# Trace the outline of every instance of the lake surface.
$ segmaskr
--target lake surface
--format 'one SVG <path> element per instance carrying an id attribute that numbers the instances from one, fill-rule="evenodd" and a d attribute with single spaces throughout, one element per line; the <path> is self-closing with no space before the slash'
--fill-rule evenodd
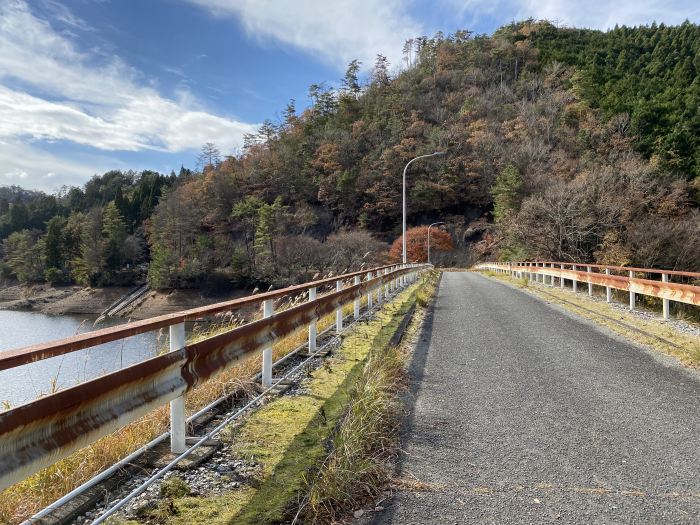
<path id="1" fill-rule="evenodd" d="M 0 412 L 7 401 L 12 407 L 31 401 L 40 396 L 110 372 L 156 355 L 158 349 L 167 345 L 167 329 L 159 345 L 157 333 L 153 332 L 138 335 L 30 364 L 8 370 L 0 371 Z M 121 323 L 123 320 L 109 319 L 98 326 L 93 326 L 96 316 L 51 316 L 34 312 L 8 311 L 0 310 L 0 351 L 8 350 L 66 337 Z"/>

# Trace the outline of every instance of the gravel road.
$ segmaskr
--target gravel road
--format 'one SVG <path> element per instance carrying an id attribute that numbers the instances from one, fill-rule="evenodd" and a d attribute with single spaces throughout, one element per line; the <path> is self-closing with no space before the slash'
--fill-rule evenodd
<path id="1" fill-rule="evenodd" d="M 673 360 L 624 341 L 582 319 L 530 295 L 474 273 L 444 273 L 434 311 L 429 315 L 412 364 L 415 392 L 412 415 L 407 426 L 400 474 L 405 488 L 371 521 L 376 524 L 463 524 L 549 523 L 604 524 L 630 523 L 679 524 L 700 523 L 700 374 L 677 365 Z"/>

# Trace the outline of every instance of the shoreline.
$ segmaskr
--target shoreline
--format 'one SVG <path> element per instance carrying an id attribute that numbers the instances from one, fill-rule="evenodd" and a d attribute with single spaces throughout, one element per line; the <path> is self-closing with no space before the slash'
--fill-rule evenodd
<path id="1" fill-rule="evenodd" d="M 87 315 L 98 316 L 116 301 L 131 291 L 134 287 L 121 287 L 91 288 L 74 285 L 56 286 L 45 284 L 24 285 L 14 283 L 0 287 L 0 310 L 36 312 L 51 315 Z M 200 289 L 178 289 L 166 291 L 149 291 L 114 318 L 135 319 L 143 319 L 238 298 L 250 294 L 248 290 L 236 289 L 220 294 L 212 294 Z"/>

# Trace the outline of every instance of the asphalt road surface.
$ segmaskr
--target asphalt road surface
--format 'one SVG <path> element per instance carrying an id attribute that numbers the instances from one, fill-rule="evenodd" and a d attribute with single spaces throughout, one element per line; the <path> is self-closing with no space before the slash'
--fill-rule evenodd
<path id="1" fill-rule="evenodd" d="M 700 524 L 700 375 L 676 365 L 673 360 L 624 341 L 582 319 L 516 289 L 474 273 L 444 273 L 433 313 L 429 315 L 411 366 L 414 383 L 412 414 L 407 426 L 400 472 L 404 487 L 373 520 L 373 524 L 504 524 L 508 523 L 645 524 Z"/>

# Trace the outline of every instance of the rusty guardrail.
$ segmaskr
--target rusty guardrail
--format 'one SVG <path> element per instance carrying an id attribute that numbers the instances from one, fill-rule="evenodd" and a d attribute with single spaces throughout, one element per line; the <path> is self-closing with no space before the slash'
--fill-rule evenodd
<path id="1" fill-rule="evenodd" d="M 476 265 L 476 269 L 497 271 L 520 277 L 526 276 L 533 281 L 539 282 L 541 276 L 543 284 L 554 285 L 554 279 L 559 279 L 560 287 L 564 288 L 566 280 L 571 281 L 573 290 L 577 291 L 578 283 L 588 283 L 588 294 L 593 295 L 593 285 L 606 287 L 606 301 L 611 302 L 611 289 L 629 292 L 629 306 L 632 311 L 635 307 L 636 295 L 643 295 L 663 299 L 663 317 L 668 320 L 671 301 L 700 306 L 700 286 L 686 283 L 670 282 L 669 277 L 682 277 L 692 280 L 700 279 L 700 273 L 672 270 L 652 269 L 612 266 L 544 261 L 533 262 L 511 262 L 503 263 L 489 262 Z M 637 277 L 638 274 L 661 275 L 661 281 Z M 613 272 L 624 272 L 628 275 L 614 275 Z M 577 269 L 585 267 L 585 271 Z"/>
<path id="2" fill-rule="evenodd" d="M 409 281 L 428 265 L 397 265 L 356 272 L 263 294 L 124 325 L 14 351 L 0 353 L 0 370 L 167 326 L 171 327 L 171 348 L 173 328 L 181 327 L 181 347 L 169 352 L 0 413 L 0 491 L 166 403 L 171 401 L 171 438 L 180 434 L 184 445 L 184 394 L 199 384 L 230 367 L 241 358 L 262 350 L 266 353 L 273 343 L 303 327 L 309 326 L 310 345 L 316 343 L 315 321 L 334 311 L 341 312 L 335 328 L 342 329 L 342 306 L 354 301 L 356 318 L 360 298 L 367 295 L 370 308 L 372 293 L 377 290 L 377 301 L 392 288 Z M 265 317 L 196 343 L 184 344 L 184 321 L 257 303 L 272 304 L 270 300 L 309 290 L 308 302 L 274 313 L 271 308 Z M 336 282 L 336 291 L 316 298 L 316 287 Z M 354 278 L 351 286 L 343 287 L 342 283 L 350 277 Z M 266 364 L 263 358 L 263 378 Z"/>

